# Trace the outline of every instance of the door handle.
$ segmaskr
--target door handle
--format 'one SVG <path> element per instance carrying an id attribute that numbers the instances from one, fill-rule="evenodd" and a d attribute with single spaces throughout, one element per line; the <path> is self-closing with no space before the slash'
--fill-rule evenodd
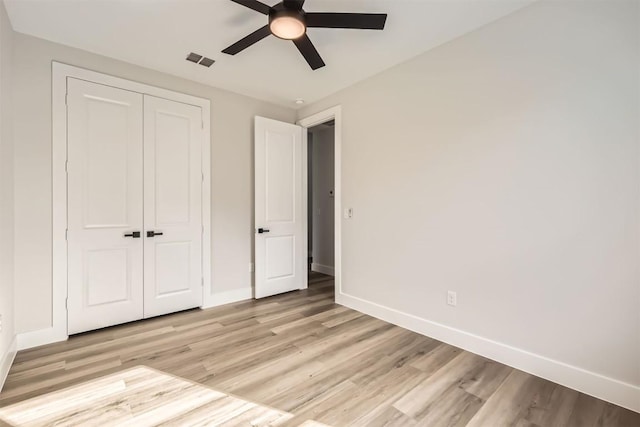
<path id="1" fill-rule="evenodd" d="M 268 229 L 258 228 L 258 232 L 259 234 L 266 233 L 270 232 L 270 230 Z"/>
<path id="2" fill-rule="evenodd" d="M 152 237 L 156 236 L 163 235 L 163 232 L 151 231 L 147 231 L 147 237 Z"/>
<path id="3" fill-rule="evenodd" d="M 141 234 L 141 232 L 139 231 L 135 231 L 129 234 L 124 234 L 124 237 L 140 238 Z"/>

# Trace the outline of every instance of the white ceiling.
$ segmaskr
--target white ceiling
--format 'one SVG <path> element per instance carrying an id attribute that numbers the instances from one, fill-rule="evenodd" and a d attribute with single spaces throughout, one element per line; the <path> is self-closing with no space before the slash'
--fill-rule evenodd
<path id="1" fill-rule="evenodd" d="M 227 0 L 4 0 L 14 30 L 20 32 L 268 101 L 296 109 L 295 99 L 302 98 L 308 104 L 508 14 L 532 2 L 525 0 L 307 0 L 304 7 L 308 11 L 389 13 L 385 31 L 310 28 L 308 34 L 327 65 L 316 71 L 311 70 L 292 42 L 270 36 L 235 56 L 224 55 L 221 50 L 267 23 L 266 16 Z M 184 60 L 189 52 L 195 52 L 217 61 L 210 69 Z M 265 4 L 274 5 L 278 0 L 263 0 Z"/>

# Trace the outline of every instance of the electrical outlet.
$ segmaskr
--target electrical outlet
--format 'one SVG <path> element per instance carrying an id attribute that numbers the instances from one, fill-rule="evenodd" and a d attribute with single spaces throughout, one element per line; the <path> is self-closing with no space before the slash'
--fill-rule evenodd
<path id="1" fill-rule="evenodd" d="M 353 208 L 346 208 L 345 210 L 344 208 L 343 216 L 345 219 L 349 219 L 353 217 Z"/>
<path id="2" fill-rule="evenodd" d="M 448 291 L 447 296 L 447 304 L 452 306 L 456 306 L 457 304 L 457 293 L 453 291 Z"/>

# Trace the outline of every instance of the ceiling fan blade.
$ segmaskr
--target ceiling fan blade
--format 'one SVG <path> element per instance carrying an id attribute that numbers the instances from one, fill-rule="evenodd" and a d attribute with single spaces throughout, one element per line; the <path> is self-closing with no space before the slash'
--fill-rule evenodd
<path id="1" fill-rule="evenodd" d="M 285 8 L 292 9 L 301 10 L 304 4 L 305 0 L 283 0 L 283 5 L 284 3 Z"/>
<path id="2" fill-rule="evenodd" d="M 227 54 L 234 55 L 242 51 L 247 48 L 271 34 L 268 24 L 264 26 L 223 50 L 222 52 Z"/>
<path id="3" fill-rule="evenodd" d="M 333 28 L 362 29 L 383 30 L 385 25 L 387 14 L 359 13 L 305 13 L 306 27 Z"/>
<path id="4" fill-rule="evenodd" d="M 311 41 L 306 34 L 305 34 L 297 39 L 292 40 L 311 68 L 315 70 L 324 66 L 325 64 Z"/>
<path id="5" fill-rule="evenodd" d="M 256 0 L 230 0 L 236 3 L 266 15 L 268 15 L 270 10 L 270 6 L 267 5 Z"/>

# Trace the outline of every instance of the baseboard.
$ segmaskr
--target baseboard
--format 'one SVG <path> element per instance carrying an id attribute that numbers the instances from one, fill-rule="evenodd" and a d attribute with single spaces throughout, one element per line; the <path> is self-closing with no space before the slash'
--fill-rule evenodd
<path id="1" fill-rule="evenodd" d="M 24 333 L 17 334 L 17 347 L 18 351 L 66 340 L 69 337 L 62 331 L 52 327 Z M 253 296 L 252 288 L 248 287 L 224 292 L 216 293 L 208 296 L 202 308 L 209 308 L 243 300 L 251 299 Z"/>
<path id="2" fill-rule="evenodd" d="M 640 413 L 640 386 L 633 385 L 555 360 L 479 336 L 375 303 L 340 292 L 336 296 L 337 303 L 388 322 L 477 354 L 526 372 Z"/>
<path id="3" fill-rule="evenodd" d="M 335 271 L 334 267 L 315 263 L 311 263 L 311 269 L 312 271 L 321 273 L 333 276 L 335 275 Z"/>
<path id="4" fill-rule="evenodd" d="M 9 347 L 3 356 L 0 363 L 0 391 L 2 390 L 10 369 L 12 365 L 16 355 L 17 351 L 17 338 L 15 334 L 9 346 Z"/>
<path id="5" fill-rule="evenodd" d="M 52 327 L 48 328 L 17 334 L 17 347 L 18 351 L 52 343 L 64 341 L 69 338 L 68 336 Z"/>
<path id="6" fill-rule="evenodd" d="M 202 308 L 210 308 L 231 303 L 245 300 L 253 298 L 253 291 L 251 287 L 236 289 L 223 292 L 215 293 L 208 296 L 206 301 Z"/>

